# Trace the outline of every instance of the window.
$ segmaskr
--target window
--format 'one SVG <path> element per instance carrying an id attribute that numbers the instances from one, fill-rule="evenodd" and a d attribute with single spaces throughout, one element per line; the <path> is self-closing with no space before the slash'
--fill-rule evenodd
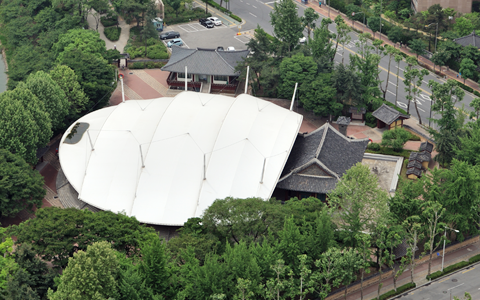
<path id="1" fill-rule="evenodd" d="M 185 81 L 185 73 L 177 73 L 177 80 L 180 81 Z M 188 74 L 187 77 L 187 81 L 189 81 L 187 82 L 192 81 L 192 74 Z"/>
<path id="2" fill-rule="evenodd" d="M 213 79 L 214 83 L 219 84 L 227 84 L 228 82 L 228 76 L 219 75 L 215 75 L 212 77 L 214 77 Z"/>

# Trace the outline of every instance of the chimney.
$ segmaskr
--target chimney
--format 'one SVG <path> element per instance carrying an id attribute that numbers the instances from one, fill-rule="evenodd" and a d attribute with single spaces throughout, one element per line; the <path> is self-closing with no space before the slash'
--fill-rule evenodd
<path id="1" fill-rule="evenodd" d="M 343 116 L 339 116 L 336 122 L 339 127 L 339 132 L 343 134 L 343 135 L 347 137 L 347 128 L 351 121 L 350 117 Z"/>

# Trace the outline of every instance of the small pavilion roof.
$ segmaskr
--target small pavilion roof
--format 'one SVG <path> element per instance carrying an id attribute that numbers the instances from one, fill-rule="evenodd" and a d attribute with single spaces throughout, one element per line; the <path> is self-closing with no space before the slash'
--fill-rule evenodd
<path id="1" fill-rule="evenodd" d="M 385 104 L 382 104 L 379 108 L 372 113 L 373 116 L 388 125 L 392 124 L 395 121 L 400 118 L 405 119 L 407 119 L 411 117 L 409 116 L 401 113 L 395 109 Z"/>

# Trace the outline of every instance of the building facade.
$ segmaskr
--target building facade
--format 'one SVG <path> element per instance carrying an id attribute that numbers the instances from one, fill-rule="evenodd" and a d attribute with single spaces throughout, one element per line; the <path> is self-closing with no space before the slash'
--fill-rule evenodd
<path id="1" fill-rule="evenodd" d="M 451 8 L 455 9 L 458 13 L 468 13 L 472 12 L 472 0 L 412 0 L 412 9 L 416 12 L 426 11 L 431 6 L 436 4 L 440 4 L 442 8 Z"/>

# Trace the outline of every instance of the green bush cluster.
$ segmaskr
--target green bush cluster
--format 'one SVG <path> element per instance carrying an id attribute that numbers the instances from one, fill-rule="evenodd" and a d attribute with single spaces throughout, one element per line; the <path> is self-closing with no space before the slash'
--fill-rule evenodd
<path id="1" fill-rule="evenodd" d="M 225 8 L 221 6 L 217 3 L 212 0 L 208 0 L 208 5 L 210 5 L 218 9 L 222 12 L 226 14 L 235 20 L 239 22 L 242 22 L 242 19 L 239 17 L 235 15 L 231 12 Z"/>
<path id="2" fill-rule="evenodd" d="M 438 271 L 433 273 L 426 277 L 428 280 L 432 280 L 447 274 L 462 268 L 469 265 L 470 263 L 466 261 L 461 261 L 461 262 L 451 265 L 445 268 L 444 269 L 442 273 L 442 271 Z"/>
<path id="3" fill-rule="evenodd" d="M 191 10 L 186 10 L 181 14 L 183 15 L 176 16 L 173 14 L 166 15 L 164 22 L 168 25 L 170 25 L 182 23 L 189 22 L 192 20 L 197 20 L 201 18 L 205 18 L 213 16 L 209 13 L 205 14 L 204 10 L 200 8 L 196 8 Z"/>
<path id="4" fill-rule="evenodd" d="M 402 156 L 406 159 L 408 159 L 410 156 L 411 150 L 406 150 L 404 149 L 400 152 L 395 151 L 391 148 L 387 147 L 382 147 L 382 145 L 378 151 L 370 149 L 367 147 L 366 153 L 382 154 L 387 155 L 398 156 Z"/>
<path id="5" fill-rule="evenodd" d="M 391 297 L 398 295 L 406 291 L 416 287 L 416 284 L 414 283 L 408 283 L 399 287 L 398 287 L 396 291 L 395 290 L 391 290 L 384 294 L 380 295 L 379 300 L 383 300 L 388 299 Z M 375 298 L 372 300 L 376 300 L 379 298 Z"/>
<path id="6" fill-rule="evenodd" d="M 118 25 L 118 18 L 117 16 L 113 17 L 108 17 L 102 16 L 100 20 L 100 21 L 104 27 L 109 27 L 113 26 Z"/>
<path id="7" fill-rule="evenodd" d="M 131 64 L 129 68 L 132 69 L 145 69 L 145 68 L 149 69 L 160 68 L 164 66 L 166 64 L 163 62 L 133 62 L 135 63 Z"/>
<path id="8" fill-rule="evenodd" d="M 480 254 L 479 254 L 477 255 L 476 255 L 472 257 L 469 259 L 469 263 L 472 264 L 476 262 L 480 261 Z"/>
<path id="9" fill-rule="evenodd" d="M 146 57 L 150 59 L 167 59 L 169 58 L 169 54 L 167 51 L 166 46 L 162 43 L 158 41 L 156 42 L 158 43 L 148 46 L 147 47 L 147 52 Z M 140 57 L 145 57 L 145 47 L 143 46 L 136 46 L 138 47 L 130 46 L 132 47 L 128 47 L 125 51 L 129 54 L 131 59 L 134 59 Z M 149 42 L 150 41 L 147 41 L 147 46 Z"/>
<path id="10" fill-rule="evenodd" d="M 464 84 L 460 82 L 458 82 L 458 85 L 463 89 L 471 93 L 472 93 L 478 97 L 480 97 L 480 92 L 479 92 Z"/>
<path id="11" fill-rule="evenodd" d="M 409 140 L 412 141 L 421 141 L 421 138 L 418 136 L 414 134 L 410 133 L 410 137 Z"/>
<path id="12" fill-rule="evenodd" d="M 366 125 L 373 128 L 376 127 L 377 124 L 376 119 L 372 114 L 372 112 L 367 112 L 365 116 L 365 121 Z"/>
<path id="13" fill-rule="evenodd" d="M 376 143 L 369 143 L 367 147 L 367 149 L 375 151 L 380 151 L 380 144 Z"/>
<path id="14" fill-rule="evenodd" d="M 121 31 L 121 28 L 113 27 L 106 27 L 108 28 L 104 28 L 104 33 L 107 39 L 108 39 L 111 41 L 116 41 L 119 39 Z"/>

